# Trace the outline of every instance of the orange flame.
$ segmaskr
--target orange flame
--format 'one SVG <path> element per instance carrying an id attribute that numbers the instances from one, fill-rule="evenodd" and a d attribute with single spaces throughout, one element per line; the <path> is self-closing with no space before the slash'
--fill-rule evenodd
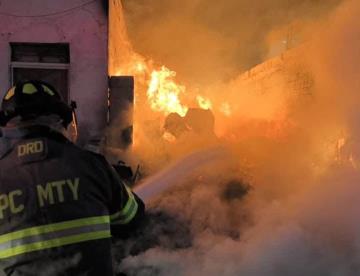
<path id="1" fill-rule="evenodd" d="M 181 104 L 180 96 L 185 93 L 185 86 L 179 85 L 174 81 L 175 75 L 176 77 L 176 72 L 170 70 L 163 65 L 160 70 L 154 70 L 151 74 L 151 79 L 149 83 L 149 87 L 147 93 L 148 99 L 150 103 L 152 110 L 163 113 L 168 114 L 173 112 L 177 113 L 182 116 L 186 114 L 188 107 Z"/>
<path id="2" fill-rule="evenodd" d="M 212 102 L 208 99 L 199 95 L 196 97 L 199 107 L 203 109 L 212 109 Z"/>

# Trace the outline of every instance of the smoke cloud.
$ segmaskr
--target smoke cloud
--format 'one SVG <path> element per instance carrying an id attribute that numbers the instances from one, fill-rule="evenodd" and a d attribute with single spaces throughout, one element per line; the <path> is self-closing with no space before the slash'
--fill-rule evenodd
<path id="1" fill-rule="evenodd" d="M 203 0 L 187 0 L 179 2 L 175 0 L 156 0 L 152 1 L 140 0 L 127 0 L 123 1 L 129 36 L 135 48 L 139 53 L 171 68 L 177 72 L 180 79 L 188 85 L 195 84 L 203 85 L 229 79 L 263 61 L 271 51 L 268 44 L 269 40 L 276 40 L 275 42 L 286 47 L 291 47 L 302 39 L 293 34 L 295 32 L 300 35 L 303 23 L 326 14 L 340 2 L 340 0 L 319 1 L 315 0 L 277 0 L 273 1 L 261 0 L 254 2 L 246 0 L 209 1 Z M 277 35 L 273 33 L 276 29 Z"/>
<path id="2" fill-rule="evenodd" d="M 238 97 L 256 106 L 256 101 L 266 102 L 255 110 L 240 108 L 228 119 L 229 125 L 224 128 L 224 136 L 208 144 L 225 146 L 231 153 L 219 163 L 196 170 L 185 178 L 176 174 L 176 186 L 149 204 L 149 217 L 143 228 L 132 238 L 117 243 L 115 247 L 116 257 L 114 261 L 117 270 L 132 275 L 244 275 L 248 276 L 309 275 L 360 275 L 360 248 L 358 211 L 360 207 L 359 136 L 358 120 L 360 116 L 358 107 L 360 86 L 360 30 L 358 20 L 360 4 L 354 0 L 341 2 L 336 9 L 320 20 L 308 21 L 302 27 L 302 34 L 307 42 L 281 69 L 278 77 L 272 78 L 268 94 L 256 93 L 253 87 L 244 85 L 241 78 L 209 89 L 208 94 L 219 100 L 218 91 L 225 89 L 224 97 L 234 103 Z M 175 5 L 173 1 L 154 1 L 151 7 L 142 2 L 125 2 L 131 35 L 135 45 L 155 58 L 175 68 L 189 81 L 188 74 L 194 73 L 193 78 L 206 80 L 218 74 L 219 70 L 207 70 L 222 63 L 230 75 L 258 62 L 268 54 L 267 40 L 271 31 L 275 35 L 279 26 L 288 24 L 296 16 L 312 18 L 321 15 L 339 1 L 290 1 L 265 1 L 255 9 L 249 1 L 229 1 L 229 7 L 221 1 L 210 6 L 199 0 Z M 157 154 L 167 152 L 174 160 L 180 155 L 176 151 L 184 154 L 198 150 L 206 142 L 187 139 L 165 150 L 157 149 Z M 298 95 L 290 80 L 300 72 L 311 77 L 311 88 L 308 95 Z M 284 133 L 265 133 L 267 121 L 282 121 L 280 128 L 285 129 Z M 166 162 L 147 154 L 145 160 L 165 166 Z M 207 71 L 201 69 L 199 60 L 205 60 Z M 236 28 L 236 34 L 244 32 L 233 45 Z M 215 116 L 220 126 L 224 117 Z M 199 46 L 209 40 L 209 48 Z M 241 16 L 233 11 L 246 10 Z M 217 22 L 222 17 L 224 25 Z M 241 118 L 246 118 L 248 123 L 244 123 Z M 206 75 L 199 77 L 200 72 Z"/>

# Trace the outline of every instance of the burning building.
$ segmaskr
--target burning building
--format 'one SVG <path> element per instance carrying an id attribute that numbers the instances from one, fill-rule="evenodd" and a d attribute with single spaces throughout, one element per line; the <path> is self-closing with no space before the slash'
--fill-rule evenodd
<path id="1" fill-rule="evenodd" d="M 220 98 L 220 90 L 230 88 L 217 86 L 198 88 L 183 84 L 176 79 L 176 72 L 153 60 L 135 52 L 128 36 L 121 1 L 75 1 L 44 5 L 43 1 L 28 3 L 21 1 L 3 1 L 1 7 L 0 19 L 2 23 L 0 42 L 2 59 L 0 75 L 0 83 L 4 90 L 20 79 L 42 79 L 53 84 L 68 102 L 75 100 L 78 106 L 77 112 L 82 144 L 98 144 L 106 132 L 108 146 L 125 149 L 132 142 L 133 124 L 133 111 L 135 123 L 134 130 L 135 143 L 141 140 L 141 146 L 147 148 L 158 137 L 172 140 L 174 138 L 163 130 L 165 119 L 170 113 L 176 113 L 184 117 L 190 108 L 211 109 L 217 119 L 227 122 L 241 109 L 241 120 L 245 121 L 247 117 L 282 122 L 279 102 L 274 103 L 276 97 L 266 96 L 269 100 L 255 110 L 253 104 L 259 94 L 272 95 L 273 88 L 279 84 L 273 80 L 283 78 L 281 67 L 290 59 L 287 55 L 276 58 L 233 79 L 233 90 Z M 216 132 L 219 136 L 233 136 L 226 129 L 234 128 L 214 123 Z M 233 99 L 234 91 L 240 89 L 246 92 L 238 99 Z M 191 122 L 186 128 L 191 129 Z M 105 131 L 107 124 L 111 126 Z M 134 84 L 136 94 L 134 99 Z M 132 108 L 135 100 L 135 109 Z"/>
<path id="2" fill-rule="evenodd" d="M 29 36 L 2 31 L 1 46 L 8 58 L 0 77 L 3 85 L 7 86 L 13 80 L 7 69 L 20 64 L 11 59 L 17 48 L 28 43 L 61 43 L 58 49 L 71 56 L 62 68 L 68 68 L 70 97 L 78 101 L 80 123 L 94 135 L 100 134 L 106 121 L 108 88 L 118 88 L 121 93 L 109 98 L 119 107 L 113 109 L 112 126 L 106 134 L 114 141 L 120 136 L 128 139 L 134 119 L 134 139 L 132 157 L 145 168 L 146 174 L 155 175 L 143 184 L 150 198 L 149 211 L 155 217 L 140 234 L 140 238 L 121 241 L 115 246 L 117 270 L 133 275 L 359 275 L 359 247 L 357 215 L 359 206 L 359 173 L 353 157 L 349 162 L 337 163 L 342 150 L 349 156 L 354 156 L 352 148 L 346 146 L 346 134 L 358 136 L 359 51 L 358 2 L 350 1 L 326 1 L 344 4 L 322 22 L 301 22 L 308 37 L 308 43 L 290 50 L 295 40 L 288 37 L 282 48 L 276 45 L 258 59 L 252 59 L 265 48 L 252 35 L 254 22 L 268 26 L 270 20 L 274 29 L 283 23 L 287 27 L 289 22 L 281 19 L 281 12 L 285 12 L 287 20 L 297 13 L 289 10 L 293 7 L 310 14 L 320 1 L 261 1 L 264 5 L 251 5 L 256 12 L 241 11 L 244 18 L 250 17 L 250 22 L 231 21 L 218 5 L 229 4 L 234 19 L 240 18 L 233 7 L 249 1 L 219 1 L 210 6 L 207 1 L 184 1 L 184 9 L 178 9 L 179 1 L 156 1 L 164 13 L 156 13 L 152 22 L 143 14 L 154 12 L 149 8 L 139 15 L 139 34 L 133 38 L 134 44 L 130 43 L 120 1 L 109 1 L 110 25 L 100 2 L 93 3 L 79 2 L 82 6 L 59 15 L 50 14 L 42 18 L 20 18 L 22 26 L 35 24 L 42 32 Z M 77 38 L 78 30 L 82 35 L 101 36 L 101 52 L 93 48 L 78 66 L 68 37 Z M 88 19 L 92 29 L 63 28 L 81 16 Z M 96 79 L 76 70 L 81 64 L 89 70 L 95 69 L 87 63 L 93 59 L 99 63 Z M 0 17 L 8 22 L 22 15 L 10 9 Z M 234 52 L 235 47 L 239 57 L 249 56 L 250 62 L 244 65 L 227 52 Z M 241 41 L 227 39 L 238 32 L 234 25 L 246 34 Z M 203 10 L 209 11 L 203 23 L 194 15 Z M 158 195 L 169 182 L 175 185 L 170 191 Z M 46 38 L 42 34 L 53 27 L 58 31 Z M 86 89 L 81 91 L 78 79 L 90 80 L 84 83 Z M 220 154 L 214 146 L 224 146 L 226 156 Z M 102 102 L 97 113 L 93 110 L 94 102 Z M 158 26 L 167 39 L 159 39 Z M 6 28 L 12 29 L 20 23 L 6 24 Z M 265 14 L 267 5 L 273 5 L 270 14 Z M 224 25 L 222 36 L 214 32 Z M 261 34 L 273 31 L 266 28 L 257 31 Z M 209 130 L 198 135 L 199 126 Z M 93 33 L 100 27 L 106 34 Z M 194 74 L 202 85 L 194 84 Z M 155 58 L 147 53 L 147 49 L 153 50 Z M 204 42 L 208 48 L 198 46 L 199 42 Z M 8 1 L 9 8 L 18 1 Z M 183 28 L 176 34 L 174 26 Z M 168 66 L 159 56 L 170 61 Z M 204 119 L 191 121 L 192 116 Z M 140 55 L 134 47 L 144 50 Z M 280 55 L 264 61 L 275 53 Z M 193 110 L 202 110 L 196 116 Z M 194 38 L 198 33 L 201 41 Z M 108 86 L 108 75 L 112 77 Z M 191 10 L 187 15 L 185 7 Z M 192 59 L 200 62 L 194 65 Z M 215 78 L 221 75 L 221 81 Z"/>

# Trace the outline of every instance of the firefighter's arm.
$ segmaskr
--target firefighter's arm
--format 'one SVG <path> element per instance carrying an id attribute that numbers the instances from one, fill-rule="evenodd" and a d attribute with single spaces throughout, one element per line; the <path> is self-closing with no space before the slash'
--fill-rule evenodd
<path id="1" fill-rule="evenodd" d="M 111 231 L 113 236 L 125 237 L 139 227 L 143 219 L 145 211 L 145 206 L 142 200 L 134 193 L 131 190 L 118 176 L 115 171 L 112 171 L 112 197 L 111 202 L 109 208 L 110 213 Z"/>

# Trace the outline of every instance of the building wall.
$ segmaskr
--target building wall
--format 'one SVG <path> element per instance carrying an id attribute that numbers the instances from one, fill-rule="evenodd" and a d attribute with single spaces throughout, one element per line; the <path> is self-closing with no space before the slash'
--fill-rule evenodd
<path id="1" fill-rule="evenodd" d="M 244 90 L 261 95 L 265 95 L 270 93 L 279 92 L 286 96 L 300 100 L 306 100 L 310 97 L 303 97 L 313 95 L 314 81 L 312 74 L 306 66 L 305 67 L 304 59 L 306 48 L 306 44 L 302 45 L 287 51 L 276 57 L 270 59 L 254 67 L 240 75 L 234 82 L 240 87 L 245 87 Z"/>
<path id="2" fill-rule="evenodd" d="M 107 47 L 108 43 L 108 23 L 107 14 L 104 8 L 104 1 L 74 0 L 63 0 L 59 1 L 47 0 L 33 0 L 29 1 L 19 0 L 1 0 L 0 5 L 0 96 L 2 97 L 10 84 L 10 42 L 59 43 L 70 43 L 70 48 L 69 99 L 77 101 L 78 107 L 77 112 L 81 139 L 101 135 L 106 122 L 108 75 Z"/>

